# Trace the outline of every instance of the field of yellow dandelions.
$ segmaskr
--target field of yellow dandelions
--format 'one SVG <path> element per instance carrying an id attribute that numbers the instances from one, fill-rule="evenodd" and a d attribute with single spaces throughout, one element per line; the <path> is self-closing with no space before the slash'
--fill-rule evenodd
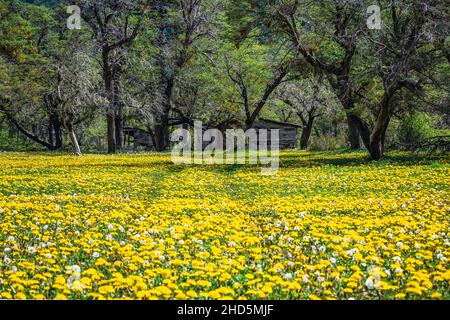
<path id="1" fill-rule="evenodd" d="M 6 299 L 450 299 L 450 189 L 448 157 L 418 158 L 405 154 L 393 154 L 381 163 L 367 162 L 365 153 L 315 153 L 283 152 L 280 172 L 273 176 L 262 176 L 258 167 L 222 166 L 178 166 L 171 163 L 169 155 L 127 155 L 122 156 L 88 155 L 81 158 L 47 154 L 0 154 L 0 298 Z"/>

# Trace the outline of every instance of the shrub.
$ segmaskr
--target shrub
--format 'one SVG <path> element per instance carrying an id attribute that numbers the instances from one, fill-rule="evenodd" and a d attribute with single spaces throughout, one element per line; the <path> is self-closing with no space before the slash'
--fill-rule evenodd
<path id="1" fill-rule="evenodd" d="M 45 149 L 37 145 L 36 144 L 25 139 L 14 137 L 16 138 L 11 138 L 9 137 L 7 132 L 0 130 L 0 151 L 5 151 L 10 152 L 15 151 L 19 152 L 30 151 L 40 151 L 45 150 Z"/>
<path id="2" fill-rule="evenodd" d="M 404 145 L 415 145 L 420 143 L 429 138 L 434 136 L 436 132 L 433 126 L 433 120 L 430 116 L 425 113 L 420 112 L 416 112 L 407 116 L 402 120 L 398 129 L 398 134 L 399 142 Z"/>
<path id="3" fill-rule="evenodd" d="M 341 149 L 346 147 L 346 140 L 345 136 L 341 135 L 337 136 L 339 137 L 329 136 L 312 136 L 310 144 L 309 149 L 315 151 L 323 151 Z"/>

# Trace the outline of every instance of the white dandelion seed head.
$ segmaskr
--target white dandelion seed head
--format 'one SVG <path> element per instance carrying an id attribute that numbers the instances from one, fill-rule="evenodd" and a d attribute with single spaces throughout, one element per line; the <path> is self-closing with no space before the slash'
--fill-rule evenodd
<path id="1" fill-rule="evenodd" d="M 373 278 L 369 278 L 365 281 L 365 285 L 368 289 L 372 290 L 375 289 L 374 283 L 372 279 Z"/>
<path id="2" fill-rule="evenodd" d="M 292 280 L 293 277 L 291 273 L 286 273 L 288 274 L 285 274 L 283 278 L 286 280 Z"/>
<path id="3" fill-rule="evenodd" d="M 72 264 L 71 269 L 74 273 L 81 273 L 81 267 L 78 265 L 73 265 Z"/>

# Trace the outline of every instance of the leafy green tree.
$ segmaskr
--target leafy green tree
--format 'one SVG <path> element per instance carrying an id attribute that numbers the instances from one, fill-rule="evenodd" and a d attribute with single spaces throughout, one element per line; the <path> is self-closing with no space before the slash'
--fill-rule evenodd
<path id="1" fill-rule="evenodd" d="M 403 118 L 400 124 L 399 129 L 399 139 L 400 143 L 408 147 L 413 147 L 423 142 L 427 139 L 433 137 L 435 134 L 435 129 L 433 128 L 432 119 L 428 114 L 421 112 L 415 112 Z"/>

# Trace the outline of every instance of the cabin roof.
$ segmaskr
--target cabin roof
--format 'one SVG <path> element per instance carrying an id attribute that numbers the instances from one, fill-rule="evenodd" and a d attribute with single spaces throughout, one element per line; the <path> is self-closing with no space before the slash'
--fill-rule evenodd
<path id="1" fill-rule="evenodd" d="M 145 133 L 150 134 L 149 132 L 143 129 L 139 128 L 132 127 L 128 126 L 124 126 L 126 127 L 123 127 L 123 132 L 141 132 Z"/>
<path id="2" fill-rule="evenodd" d="M 302 126 L 300 125 L 283 122 L 276 121 L 268 119 L 262 118 L 261 118 L 256 122 L 261 123 L 265 122 L 269 123 L 274 124 L 281 126 L 297 128 L 302 128 Z"/>

